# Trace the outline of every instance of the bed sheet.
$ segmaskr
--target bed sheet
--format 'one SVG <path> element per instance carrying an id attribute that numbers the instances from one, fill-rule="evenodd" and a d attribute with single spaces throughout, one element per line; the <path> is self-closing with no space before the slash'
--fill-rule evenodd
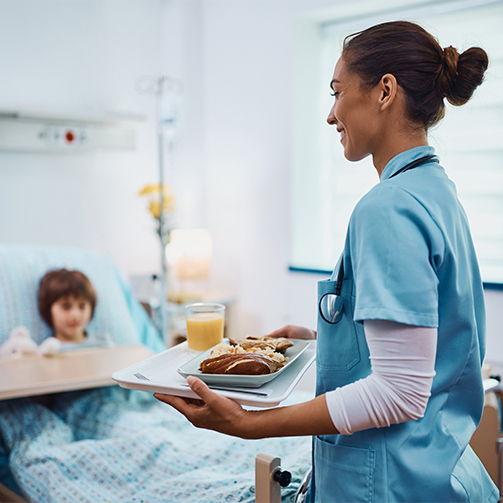
<path id="1" fill-rule="evenodd" d="M 282 490 L 283 501 L 293 501 L 297 489 L 311 463 L 311 439 L 307 437 L 255 440 L 242 440 L 195 428 L 182 416 L 172 408 L 155 400 L 151 394 L 115 387 L 56 394 L 50 407 L 25 398 L 0 402 L 0 432 L 13 476 L 28 498 L 41 503 L 162 502 L 254 502 L 254 466 L 256 454 L 261 451 L 280 456 L 283 468 L 292 472 L 292 484 Z M 311 398 L 302 392 L 294 392 L 289 399 L 289 403 Z"/>

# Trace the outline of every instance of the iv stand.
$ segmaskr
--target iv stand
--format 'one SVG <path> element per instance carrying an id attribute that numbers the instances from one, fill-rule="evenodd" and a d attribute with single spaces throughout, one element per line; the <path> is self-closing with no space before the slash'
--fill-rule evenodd
<path id="1" fill-rule="evenodd" d="M 179 118 L 176 113 L 176 110 L 168 110 L 167 116 L 163 108 L 165 95 L 169 93 L 176 95 L 181 93 L 182 85 L 180 81 L 165 75 L 155 77 L 144 77 L 138 81 L 138 90 L 142 93 L 155 94 L 157 99 L 156 108 L 156 131 L 158 147 L 159 180 L 160 188 L 160 205 L 159 228 L 161 247 L 161 273 L 160 277 L 161 283 L 160 293 L 159 320 L 161 335 L 167 346 L 171 345 L 169 330 L 169 318 L 166 304 L 168 301 L 168 282 L 164 238 L 166 226 L 166 222 L 164 210 L 164 193 L 163 188 L 165 183 L 166 145 L 171 150 L 173 145 Z"/>
<path id="2" fill-rule="evenodd" d="M 160 195 L 160 207 L 159 228 L 161 247 L 161 278 L 159 322 L 161 327 L 161 335 L 164 341 L 169 337 L 169 322 L 167 310 L 165 306 L 168 294 L 167 287 L 167 272 L 165 252 L 164 234 L 165 230 L 164 199 L 164 179 L 165 155 L 163 137 L 161 105 L 162 95 L 162 81 L 159 82 L 157 97 L 157 132 L 158 148 Z M 168 347 L 172 344 L 167 344 Z"/>

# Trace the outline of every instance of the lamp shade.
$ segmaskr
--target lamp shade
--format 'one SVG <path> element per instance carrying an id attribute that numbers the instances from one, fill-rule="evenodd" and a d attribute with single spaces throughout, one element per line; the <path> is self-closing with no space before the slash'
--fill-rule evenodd
<path id="1" fill-rule="evenodd" d="M 166 248 L 166 258 L 176 278 L 180 280 L 197 280 L 209 278 L 212 258 L 212 238 L 209 230 L 205 229 L 175 229 L 170 234 L 170 242 Z"/>

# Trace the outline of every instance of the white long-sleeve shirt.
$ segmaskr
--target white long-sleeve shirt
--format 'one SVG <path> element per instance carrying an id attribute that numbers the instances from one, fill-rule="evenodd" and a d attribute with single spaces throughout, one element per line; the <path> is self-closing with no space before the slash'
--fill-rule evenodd
<path id="1" fill-rule="evenodd" d="M 433 379 L 437 345 L 437 328 L 432 328 L 407 325 L 391 321 L 379 320 L 364 320 L 365 334 L 370 354 L 372 372 L 368 377 L 326 393 L 326 402 L 333 422 L 338 431 L 343 434 L 351 434 L 357 431 L 377 427 L 382 427 L 419 418 L 424 415 L 431 389 Z"/>

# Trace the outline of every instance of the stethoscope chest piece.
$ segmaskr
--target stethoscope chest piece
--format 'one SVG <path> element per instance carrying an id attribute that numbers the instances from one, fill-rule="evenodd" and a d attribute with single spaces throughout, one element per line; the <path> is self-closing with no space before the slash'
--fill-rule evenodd
<path id="1" fill-rule="evenodd" d="M 319 310 L 320 314 L 324 320 L 328 323 L 333 324 L 337 324 L 342 318 L 344 306 L 344 302 L 343 297 L 334 293 L 327 293 L 322 296 L 319 302 Z"/>

